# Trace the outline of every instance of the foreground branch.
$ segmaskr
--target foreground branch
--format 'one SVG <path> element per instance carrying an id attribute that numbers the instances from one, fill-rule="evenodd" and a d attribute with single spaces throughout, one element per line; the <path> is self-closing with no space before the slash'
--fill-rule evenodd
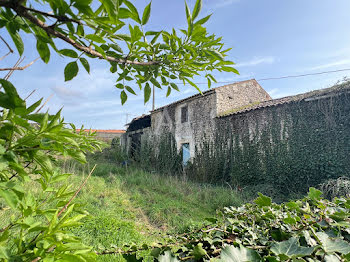
<path id="1" fill-rule="evenodd" d="M 10 46 L 5 40 L 4 38 L 0 36 L 0 38 L 5 44 L 8 48 L 10 53 L 13 53 L 14 52 L 12 48 Z"/>
<path id="2" fill-rule="evenodd" d="M 90 177 L 94 171 L 97 165 L 96 163 L 84 181 L 80 186 L 73 196 L 71 198 L 67 203 L 60 211 L 57 215 L 58 218 L 65 210 L 66 210 L 73 200 L 74 200 L 85 185 Z M 50 247 L 47 252 L 51 252 L 56 248 L 55 244 L 54 246 Z M 42 257 L 38 257 L 31 261 L 32 262 L 36 262 L 42 259 L 40 258 Z M 39 234 L 35 236 L 31 243 L 35 241 L 39 236 L 42 232 L 39 233 Z"/>
<path id="3" fill-rule="evenodd" d="M 36 62 L 39 58 L 37 58 L 28 64 L 22 67 L 14 66 L 16 67 L 6 68 L 0 68 L 0 71 L 9 71 L 20 70 L 24 70 Z"/>
<path id="4" fill-rule="evenodd" d="M 76 23 L 80 25 L 82 25 L 82 23 L 78 20 L 73 19 L 66 16 L 50 14 L 50 13 L 45 12 L 31 8 L 27 7 L 23 7 L 28 11 L 29 11 L 40 14 L 44 16 L 53 18 L 60 22 L 72 22 Z"/>
<path id="5" fill-rule="evenodd" d="M 134 61 L 126 59 L 121 58 L 117 58 L 109 56 L 105 56 L 89 47 L 83 46 L 72 39 L 68 37 L 62 33 L 57 31 L 52 27 L 48 25 L 34 16 L 28 12 L 26 7 L 13 3 L 9 2 L 5 0 L 0 0 L 0 6 L 4 6 L 12 9 L 21 17 L 25 18 L 35 25 L 43 29 L 46 33 L 50 35 L 58 38 L 62 40 L 71 45 L 77 49 L 89 55 L 112 62 L 115 62 L 121 64 L 128 64 L 146 66 L 156 65 L 162 63 L 159 61 L 150 61 L 146 62 Z"/>
<path id="6" fill-rule="evenodd" d="M 87 182 L 90 176 L 91 176 L 95 169 L 97 165 L 96 163 L 84 181 L 80 186 L 73 196 L 71 198 L 67 203 L 60 211 L 57 216 L 58 217 L 64 212 L 71 203 L 76 197 L 85 185 Z"/>
<path id="7" fill-rule="evenodd" d="M 15 67 L 13 68 L 17 67 L 24 61 L 25 57 L 21 58 L 23 57 L 19 57 L 19 58 L 13 67 Z M 6 75 L 4 78 L 6 80 L 8 80 L 11 76 L 15 70 L 10 70 Z"/>

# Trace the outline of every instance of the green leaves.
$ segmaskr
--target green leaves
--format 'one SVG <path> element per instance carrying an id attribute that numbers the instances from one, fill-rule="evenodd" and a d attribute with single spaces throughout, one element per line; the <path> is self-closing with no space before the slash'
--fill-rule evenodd
<path id="1" fill-rule="evenodd" d="M 259 207 L 270 206 L 271 206 L 272 202 L 271 198 L 260 193 L 258 193 L 259 197 L 254 201 Z"/>
<path id="2" fill-rule="evenodd" d="M 43 62 L 48 63 L 50 59 L 50 51 L 47 43 L 44 42 L 40 40 L 38 40 L 37 43 L 37 50 L 40 56 L 43 61 Z"/>
<path id="3" fill-rule="evenodd" d="M 147 23 L 150 17 L 151 11 L 151 1 L 145 8 L 143 12 L 142 19 L 142 25 L 148 24 Z"/>
<path id="4" fill-rule="evenodd" d="M 81 63 L 87 72 L 90 73 L 90 66 L 88 62 L 85 58 L 81 58 L 79 59 Z"/>
<path id="5" fill-rule="evenodd" d="M 22 55 L 24 51 L 24 45 L 21 37 L 18 32 L 11 33 L 10 31 L 10 35 L 19 53 L 19 55 Z"/>
<path id="6" fill-rule="evenodd" d="M 346 254 L 350 253 L 350 244 L 347 242 L 341 239 L 337 238 L 331 239 L 326 233 L 322 232 L 317 232 L 317 236 L 321 242 L 322 244 L 322 248 L 328 253 L 332 253 L 336 252 L 342 254 Z"/>
<path id="7" fill-rule="evenodd" d="M 141 20 L 140 20 L 138 12 L 136 8 L 131 2 L 127 0 L 123 0 L 123 1 L 127 6 L 129 9 L 131 13 L 132 18 L 138 23 L 140 24 L 141 22 Z"/>
<path id="8" fill-rule="evenodd" d="M 224 71 L 227 72 L 232 72 L 239 75 L 239 74 L 238 70 L 232 67 L 224 66 L 223 66 L 219 69 Z"/>
<path id="9" fill-rule="evenodd" d="M 229 262 L 260 262 L 261 260 L 260 256 L 259 255 L 256 251 L 246 248 L 242 246 L 240 248 L 232 246 L 227 246 L 222 250 L 221 255 L 221 257 L 222 261 Z"/>
<path id="10" fill-rule="evenodd" d="M 278 255 L 282 258 L 284 259 L 302 257 L 308 256 L 312 254 L 314 250 L 314 247 L 304 247 L 300 246 L 298 238 L 294 237 L 293 237 L 289 239 L 289 240 L 278 243 L 274 243 L 271 248 L 271 250 L 274 254 Z"/>
<path id="11" fill-rule="evenodd" d="M 86 35 L 85 38 L 93 41 L 97 43 L 106 43 L 106 41 L 101 36 L 94 34 L 88 34 L 90 35 Z"/>
<path id="12" fill-rule="evenodd" d="M 129 86 L 125 86 L 125 89 L 130 93 L 134 95 L 136 95 L 135 91 Z"/>
<path id="13" fill-rule="evenodd" d="M 71 261 L 96 261 L 95 256 L 90 247 L 84 246 L 77 237 L 73 236 L 66 228 L 78 225 L 80 219 L 86 215 L 72 215 L 79 211 L 74 209 L 74 205 L 70 205 L 66 211 L 61 207 L 68 202 L 73 193 L 68 191 L 69 187 L 65 182 L 60 188 L 56 183 L 66 180 L 69 174 L 60 174 L 57 165 L 57 156 L 62 155 L 84 162 L 85 158 L 84 152 L 93 151 L 101 144 L 85 132 L 78 134 L 64 127 L 63 121 L 60 117 L 60 110 L 56 115 L 42 114 L 31 114 L 34 110 L 40 106 L 42 99 L 27 108 L 25 103 L 19 96 L 14 86 L 4 79 L 0 79 L 0 164 L 0 201 L 3 208 L 11 207 L 11 219 L 4 219 L 0 236 L 0 259 L 12 260 L 20 256 L 22 261 L 32 261 L 39 257 L 44 261 L 51 261 L 55 256 L 68 262 L 68 256 Z M 35 195 L 28 191 L 28 185 L 35 188 Z M 11 242 L 11 252 L 5 248 Z M 47 248 L 56 247 L 48 253 Z M 36 186 L 37 182 L 41 186 Z"/>
<path id="14" fill-rule="evenodd" d="M 122 105 L 124 105 L 127 100 L 127 95 L 125 91 L 123 90 L 120 95 Z"/>
<path id="15" fill-rule="evenodd" d="M 207 253 L 205 249 L 203 249 L 203 245 L 204 244 L 200 243 L 198 244 L 193 248 L 192 255 L 198 260 L 207 255 Z"/>
<path id="16" fill-rule="evenodd" d="M 6 92 L 4 93 L 0 92 L 0 107 L 6 108 L 8 109 L 19 110 L 23 111 L 25 107 L 25 101 L 20 98 L 15 87 L 9 81 L 2 79 L 0 79 L 0 84 L 4 90 Z"/>
<path id="17" fill-rule="evenodd" d="M 73 50 L 69 49 L 63 49 L 59 51 L 59 53 L 65 56 L 73 58 L 78 58 L 78 54 Z"/>
<path id="18" fill-rule="evenodd" d="M 64 70 L 65 81 L 67 81 L 71 80 L 78 74 L 79 68 L 77 62 L 75 61 L 76 62 L 71 62 L 67 64 Z"/>
<path id="19" fill-rule="evenodd" d="M 146 83 L 145 87 L 144 88 L 144 103 L 147 103 L 149 101 L 152 91 L 151 87 L 150 87 L 149 83 Z"/>
<path id="20" fill-rule="evenodd" d="M 99 4 L 92 9 L 93 0 L 73 0 L 70 4 L 66 1 L 53 0 L 45 1 L 34 9 L 33 14 L 38 20 L 47 23 L 46 12 L 60 17 L 57 23 L 50 24 L 49 30 L 40 23 L 31 22 L 29 27 L 25 17 L 21 17 L 12 6 L 0 13 L 0 27 L 5 27 L 13 40 L 20 54 L 22 54 L 24 49 L 23 42 L 21 37 L 23 33 L 34 35 L 37 40 L 36 46 L 41 58 L 45 63 L 49 62 L 52 50 L 66 57 L 77 59 L 65 66 L 64 75 L 65 81 L 73 79 L 79 71 L 78 62 L 82 65 L 88 73 L 92 70 L 87 59 L 79 57 L 82 50 L 88 58 L 99 58 L 107 61 L 110 65 L 110 72 L 119 74 L 123 71 L 127 72 L 128 81 L 132 81 L 143 86 L 151 80 L 153 85 L 159 88 L 166 86 L 168 96 L 172 89 L 179 90 L 175 86 L 165 83 L 158 83 L 156 79 L 163 76 L 167 78 L 174 76 L 173 80 L 186 81 L 200 92 L 200 90 L 193 81 L 193 77 L 213 70 L 237 73 L 239 72 L 228 64 L 217 64 L 224 61 L 225 54 L 228 49 L 224 51 L 222 38 L 208 34 L 207 30 L 203 25 L 210 19 L 210 15 L 199 19 L 200 14 L 203 4 L 203 0 L 196 0 L 192 11 L 185 2 L 186 17 L 188 28 L 178 31 L 173 29 L 168 32 L 164 30 L 144 32 L 143 26 L 149 23 L 152 9 L 152 1 L 148 2 L 143 10 L 139 11 L 131 0 L 99 0 Z M 70 46 L 59 51 L 55 44 L 59 33 Z M 23 3 L 25 8 L 33 8 L 28 1 Z M 148 96 L 150 88 L 146 86 L 144 94 Z M 5 104 L 6 97 L 0 97 L 1 103 Z M 134 94 L 130 87 L 126 92 Z M 124 64 L 124 58 L 128 58 L 128 62 Z M 184 37 L 177 36 L 181 31 Z M 145 102 L 150 98 L 145 97 Z"/>
<path id="21" fill-rule="evenodd" d="M 2 197 L 4 199 L 8 206 L 12 208 L 13 209 L 15 209 L 17 205 L 19 200 L 17 194 L 16 196 L 15 192 L 10 189 L 4 189 L 0 188 L 0 197 Z"/>
<path id="22" fill-rule="evenodd" d="M 313 200 L 319 200 L 321 198 L 322 192 L 319 190 L 315 188 L 311 187 L 309 190 L 308 197 Z"/>
<path id="23" fill-rule="evenodd" d="M 192 23 L 192 17 L 191 12 L 188 6 L 186 0 L 185 2 L 186 17 L 187 19 L 188 25 L 191 25 Z"/>
<path id="24" fill-rule="evenodd" d="M 201 25 L 205 24 L 210 18 L 212 14 L 209 15 L 197 21 L 194 26 Z"/>
<path id="25" fill-rule="evenodd" d="M 224 59 L 223 55 L 217 50 L 215 49 L 206 49 L 205 51 L 208 55 L 212 56 L 212 57 L 217 59 L 223 61 Z"/>
<path id="26" fill-rule="evenodd" d="M 195 4 L 194 9 L 192 15 L 192 19 L 195 20 L 200 12 L 202 7 L 202 0 L 197 0 Z"/>
<path id="27" fill-rule="evenodd" d="M 118 13 L 118 0 L 98 0 L 101 2 L 109 16 L 110 19 L 115 22 L 117 21 Z"/>

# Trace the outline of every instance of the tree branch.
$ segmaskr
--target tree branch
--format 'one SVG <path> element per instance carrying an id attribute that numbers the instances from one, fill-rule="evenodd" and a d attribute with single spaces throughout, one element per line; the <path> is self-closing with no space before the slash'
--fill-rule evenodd
<path id="1" fill-rule="evenodd" d="M 0 36 L 0 38 L 5 44 L 8 48 L 10 53 L 13 53 L 14 52 L 8 43 L 6 42 L 4 38 Z"/>
<path id="2" fill-rule="evenodd" d="M 25 101 L 32 95 L 36 92 L 36 89 L 35 89 L 23 100 Z"/>
<path id="3" fill-rule="evenodd" d="M 35 111 L 36 114 L 40 112 L 43 107 L 50 101 L 53 96 L 53 95 L 52 93 L 49 97 L 49 98 L 46 99 L 46 100 L 36 112 Z"/>
<path id="4" fill-rule="evenodd" d="M 17 67 L 22 63 L 25 58 L 25 57 L 22 58 L 21 56 L 17 61 L 13 67 Z M 8 80 L 11 76 L 15 70 L 10 70 L 6 75 L 4 78 L 6 80 Z"/>
<path id="5" fill-rule="evenodd" d="M 7 57 L 10 53 L 11 55 L 11 52 L 8 52 L 8 53 L 1 57 L 0 60 L 0 61 Z"/>
<path id="6" fill-rule="evenodd" d="M 159 61 L 151 61 L 145 62 L 126 60 L 128 59 L 122 59 L 109 56 L 104 56 L 100 53 L 94 50 L 89 47 L 83 46 L 78 43 L 74 40 L 68 37 L 62 33 L 57 31 L 52 27 L 48 25 L 31 14 L 26 10 L 26 7 L 20 5 L 12 4 L 5 0 L 0 0 L 0 6 L 4 6 L 8 7 L 12 9 L 20 16 L 28 20 L 35 25 L 43 29 L 46 33 L 50 35 L 58 38 L 62 40 L 71 45 L 77 49 L 95 57 L 105 60 L 122 64 L 126 64 L 146 66 L 156 65 L 162 63 Z"/>
<path id="7" fill-rule="evenodd" d="M 49 17 L 56 19 L 61 22 L 72 22 L 76 23 L 80 25 L 82 25 L 82 23 L 78 20 L 73 19 L 66 16 L 50 14 L 50 13 L 45 12 L 31 8 L 27 7 L 24 7 L 26 10 L 32 12 L 40 14 L 44 16 Z"/>
<path id="8" fill-rule="evenodd" d="M 22 67 L 14 66 L 16 67 L 8 68 L 0 68 L 0 71 L 8 71 L 19 70 L 23 70 L 27 68 L 36 62 L 39 58 L 37 58 L 28 64 Z"/>
<path id="9" fill-rule="evenodd" d="M 73 196 L 71 198 L 67 203 L 60 211 L 57 215 L 58 218 L 67 208 L 76 197 L 87 182 L 90 176 L 91 176 L 95 169 L 97 165 L 96 163 L 84 181 L 80 186 Z"/>

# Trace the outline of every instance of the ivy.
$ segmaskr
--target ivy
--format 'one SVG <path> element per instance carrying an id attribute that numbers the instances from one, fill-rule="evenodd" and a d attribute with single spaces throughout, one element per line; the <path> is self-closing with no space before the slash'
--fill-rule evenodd
<path id="1" fill-rule="evenodd" d="M 261 199 L 267 198 L 261 194 L 257 200 L 239 207 L 227 207 L 216 219 L 208 219 L 208 223 L 203 227 L 181 235 L 169 235 L 164 242 L 149 246 L 137 247 L 125 247 L 115 253 L 134 255 L 140 259 L 151 258 L 155 261 L 229 261 L 233 262 L 260 261 L 272 262 L 287 261 L 316 261 L 348 261 L 350 254 L 349 234 L 350 230 L 349 215 L 335 218 L 334 213 L 340 210 L 346 214 L 350 213 L 350 198 L 339 198 L 332 201 L 324 199 L 320 196 L 314 197 L 313 193 L 316 189 L 310 188 L 309 195 L 302 199 L 281 204 L 271 203 L 262 206 L 258 204 Z M 296 223 L 285 222 L 288 217 L 293 219 Z"/>

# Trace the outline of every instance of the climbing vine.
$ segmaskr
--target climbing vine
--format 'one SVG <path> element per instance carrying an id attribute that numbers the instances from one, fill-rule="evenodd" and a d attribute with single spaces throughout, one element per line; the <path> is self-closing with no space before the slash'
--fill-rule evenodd
<path id="1" fill-rule="evenodd" d="M 308 188 L 341 176 L 350 177 L 350 95 L 346 92 L 340 92 L 336 95 L 309 101 L 295 101 L 282 105 L 216 119 L 217 123 L 213 138 L 209 139 L 205 134 L 196 146 L 195 155 L 190 164 L 182 169 L 181 162 L 181 155 L 176 148 L 175 139 L 171 133 L 164 134 L 160 137 L 148 139 L 144 139 L 139 159 L 145 169 L 170 174 L 186 175 L 191 180 L 204 183 L 223 184 L 252 191 L 262 191 L 280 201 L 307 192 Z M 339 90 L 349 87 L 349 81 L 334 87 Z"/>
<path id="2" fill-rule="evenodd" d="M 350 177 L 350 96 L 346 93 L 340 93 L 336 96 L 316 100 L 295 102 L 278 107 L 268 108 L 240 115 L 235 115 L 221 119 L 212 142 L 205 139 L 199 144 L 191 169 L 187 173 L 194 178 L 203 182 L 228 183 L 244 188 L 264 185 L 268 188 L 273 187 L 275 195 L 292 195 L 296 193 L 305 193 L 310 186 L 316 186 L 324 181 L 342 176 Z"/>

